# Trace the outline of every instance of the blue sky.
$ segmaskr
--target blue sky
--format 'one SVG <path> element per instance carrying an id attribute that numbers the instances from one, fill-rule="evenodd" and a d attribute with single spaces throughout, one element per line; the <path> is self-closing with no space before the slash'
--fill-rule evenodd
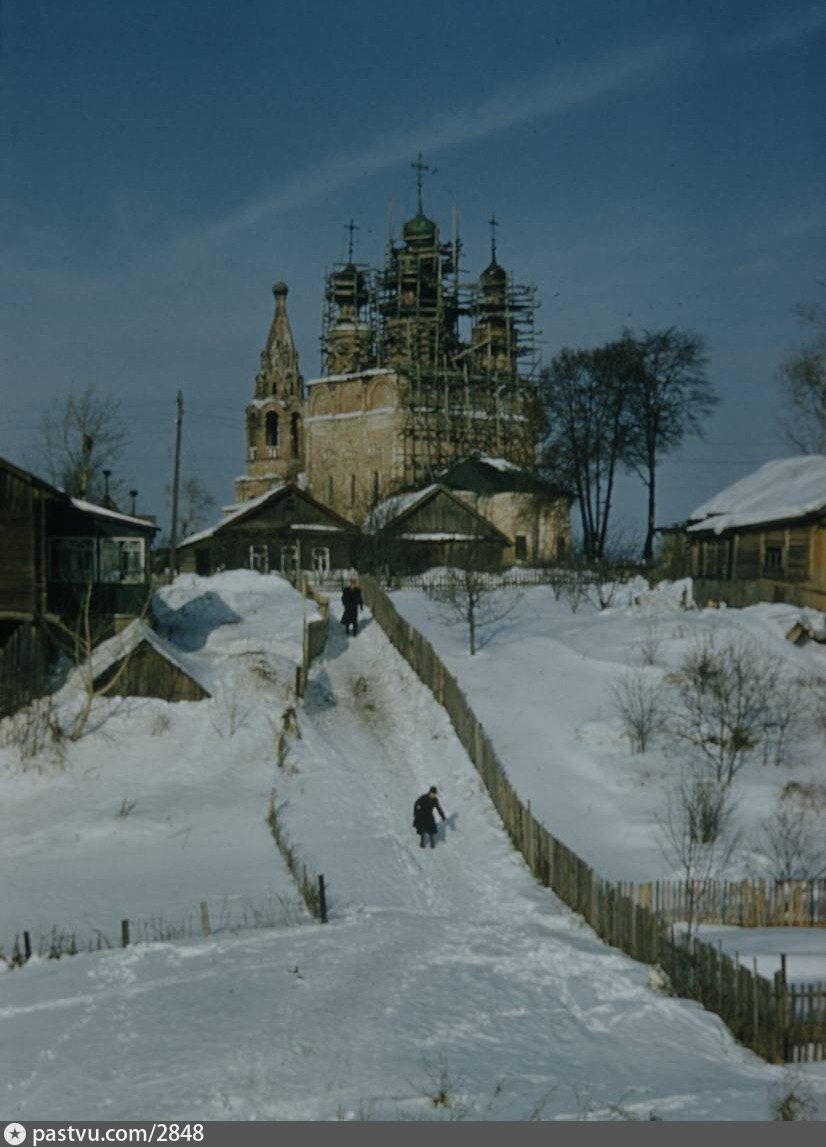
<path id="1" fill-rule="evenodd" d="M 143 511 L 168 517 L 164 488 L 171 478 L 175 393 L 184 391 L 184 472 L 200 477 L 221 505 L 232 500 L 232 478 L 244 470 L 243 417 L 272 313 L 271 282 L 289 282 L 289 311 L 305 377 L 317 376 L 324 272 L 346 252 L 346 221 L 357 221 L 357 258 L 380 262 L 390 213 L 397 225 L 415 210 L 415 180 L 409 164 L 419 150 L 436 170 L 425 183 L 425 207 L 447 233 L 458 210 L 467 274 L 478 274 L 488 260 L 488 217 L 497 213 L 499 260 L 539 290 L 543 356 L 547 361 L 563 346 L 595 346 L 628 325 L 637 330 L 679 325 L 706 337 L 710 375 L 722 399 L 704 442 L 690 441 L 663 469 L 658 520 L 673 521 L 761 462 L 784 454 L 775 374 L 778 360 L 804 336 L 791 311 L 800 300 L 823 300 L 825 203 L 826 8 L 807 2 L 629 0 L 388 4 L 181 0 L 5 0 L 0 7 L 0 234 L 5 254 L 0 271 L 0 454 L 34 469 L 38 419 L 55 398 L 91 383 L 119 397 L 133 434 L 121 468 Z M 623 483 L 618 511 L 624 527 L 641 535 L 646 498 L 636 479 Z"/>

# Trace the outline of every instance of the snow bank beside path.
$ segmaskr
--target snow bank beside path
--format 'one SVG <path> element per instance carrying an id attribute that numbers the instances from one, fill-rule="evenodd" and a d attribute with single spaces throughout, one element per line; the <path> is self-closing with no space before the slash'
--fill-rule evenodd
<path id="1" fill-rule="evenodd" d="M 0 902 L 0 943 L 8 953 L 17 935 L 28 929 L 35 945 L 53 929 L 76 936 L 80 947 L 101 934 L 111 943 L 119 942 L 121 918 L 130 919 L 134 938 L 198 933 L 200 927 L 199 904 L 207 900 L 213 927 L 307 919 L 305 909 L 276 848 L 266 818 L 276 766 L 276 737 L 301 658 L 304 603 L 288 582 L 243 570 L 207 579 L 186 575 L 159 592 L 156 601 L 164 644 L 183 651 L 180 658 L 214 693 L 209 701 L 169 704 L 158 700 L 109 697 L 96 702 L 87 730 L 77 743 L 65 742 L 62 768 L 52 756 L 27 762 L 24 771 L 15 747 L 0 748 L 0 864 L 4 876 Z M 58 714 L 72 712 L 82 683 L 77 673 L 55 699 Z"/>

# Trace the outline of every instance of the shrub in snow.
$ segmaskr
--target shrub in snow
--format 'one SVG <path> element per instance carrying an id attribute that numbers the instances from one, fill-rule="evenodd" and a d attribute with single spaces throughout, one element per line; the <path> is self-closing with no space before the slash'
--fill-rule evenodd
<path id="1" fill-rule="evenodd" d="M 763 822 L 756 846 L 762 857 L 762 864 L 769 876 L 776 881 L 814 880 L 826 875 L 826 836 L 821 816 L 811 809 L 792 804 L 782 801 L 772 816 Z"/>
<path id="2" fill-rule="evenodd" d="M 670 789 L 663 808 L 657 818 L 661 849 L 667 861 L 679 872 L 685 895 L 685 915 L 688 935 L 698 919 L 709 884 L 725 871 L 739 842 L 734 820 L 729 788 L 701 770 L 687 769 Z"/>
<path id="3" fill-rule="evenodd" d="M 51 765 L 61 768 L 65 765 L 64 740 L 63 732 L 50 695 L 36 700 L 0 722 L 0 747 L 16 747 L 24 771 L 38 765 Z"/>
<path id="4" fill-rule="evenodd" d="M 662 643 L 662 634 L 657 618 L 649 617 L 643 622 L 643 632 L 638 645 L 642 666 L 653 666 L 657 663 Z"/>
<path id="5" fill-rule="evenodd" d="M 818 1105 L 808 1083 L 791 1072 L 785 1072 L 782 1079 L 771 1089 L 769 1097 L 769 1107 L 772 1119 L 776 1121 L 809 1121 L 817 1118 Z"/>
<path id="6" fill-rule="evenodd" d="M 713 635 L 703 637 L 688 654 L 681 666 L 678 682 L 680 702 L 671 725 L 676 735 L 699 751 L 718 783 L 729 785 L 747 761 L 756 757 L 765 762 L 781 763 L 801 711 L 796 689 L 783 672 L 782 665 L 759 646 L 741 638 L 718 646 Z"/>
<path id="7" fill-rule="evenodd" d="M 624 732 L 628 736 L 632 751 L 644 754 L 654 734 L 661 729 L 664 723 L 663 691 L 661 686 L 640 669 L 629 669 L 619 681 L 612 686 L 612 695 L 615 709 L 622 721 Z"/>

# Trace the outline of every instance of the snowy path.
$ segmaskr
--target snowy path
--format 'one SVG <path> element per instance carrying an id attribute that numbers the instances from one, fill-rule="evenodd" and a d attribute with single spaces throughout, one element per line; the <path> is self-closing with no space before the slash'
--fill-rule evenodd
<path id="1" fill-rule="evenodd" d="M 79 956 L 56 962 L 34 961 L 23 970 L 0 975 L 0 1039 L 16 1049 L 3 1075 L 8 1118 L 113 1119 L 529 1119 L 611 1118 L 616 1105 L 644 1119 L 652 1112 L 665 1119 L 767 1119 L 769 1090 L 782 1074 L 736 1045 L 719 1020 L 693 1004 L 656 995 L 645 986 L 647 969 L 601 944 L 589 929 L 534 880 L 512 847 L 446 716 L 368 616 L 360 637 L 348 643 L 336 623 L 299 715 L 301 731 L 275 781 L 285 827 L 302 857 L 329 882 L 331 923 Z M 435 850 L 421 851 L 411 825 L 413 800 L 435 782 L 452 823 Z M 826 1077 L 810 1069 L 810 1085 L 825 1104 Z M 451 1106 L 435 1108 L 432 1099 L 444 1084 Z"/>

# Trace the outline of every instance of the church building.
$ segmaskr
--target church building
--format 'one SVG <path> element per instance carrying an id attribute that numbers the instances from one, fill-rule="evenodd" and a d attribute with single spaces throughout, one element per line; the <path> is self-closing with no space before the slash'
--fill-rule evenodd
<path id="1" fill-rule="evenodd" d="M 460 275 L 461 246 L 457 232 L 445 243 L 435 222 L 424 215 L 421 178 L 426 167 L 418 161 L 418 212 L 404 224 L 400 238 L 389 235 L 383 267 L 355 263 L 351 223 L 348 261 L 334 266 L 326 278 L 321 375 L 304 381 L 287 314 L 287 284 L 274 285 L 275 312 L 256 378 L 255 394 L 246 411 L 247 473 L 235 480 L 235 503 L 243 503 L 282 483 L 295 482 L 336 513 L 360 526 L 372 508 L 399 491 L 423 488 L 452 465 L 474 454 L 500 459 L 512 467 L 532 471 L 539 430 L 537 388 L 539 364 L 534 345 L 535 289 L 517 284 L 497 259 L 495 219 L 491 220 L 491 262 L 473 282 Z M 554 522 L 566 524 L 570 500 L 555 509 Z M 548 538 L 548 553 L 531 556 L 553 558 L 560 552 L 556 538 Z"/>

